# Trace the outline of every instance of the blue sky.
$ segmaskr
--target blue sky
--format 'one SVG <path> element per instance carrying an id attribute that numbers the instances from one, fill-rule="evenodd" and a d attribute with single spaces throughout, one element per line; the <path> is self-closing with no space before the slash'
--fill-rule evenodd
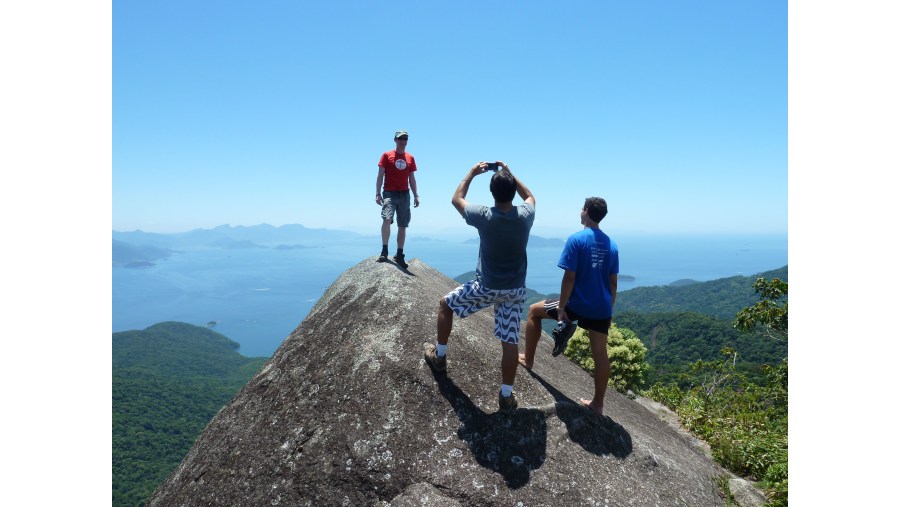
<path id="1" fill-rule="evenodd" d="M 578 227 L 580 205 L 589 194 L 606 197 L 611 210 L 602 228 L 618 233 L 788 233 L 787 111 L 788 31 L 786 2 L 659 1 L 493 2 L 115 2 L 112 11 L 112 229 L 175 232 L 217 225 L 294 224 L 377 233 L 381 218 L 374 197 L 378 157 L 392 147 L 395 129 L 410 131 L 409 151 L 417 158 L 421 206 L 414 210 L 409 234 L 450 234 L 466 228 L 449 201 L 466 170 L 480 160 L 504 160 L 538 198 L 534 233 L 563 237 Z M 473 183 L 469 199 L 491 203 L 486 175 Z"/>

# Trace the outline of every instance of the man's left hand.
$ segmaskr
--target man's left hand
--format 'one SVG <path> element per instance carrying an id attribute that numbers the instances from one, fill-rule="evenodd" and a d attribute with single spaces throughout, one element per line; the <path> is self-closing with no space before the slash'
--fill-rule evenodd
<path id="1" fill-rule="evenodd" d="M 414 197 L 414 207 L 418 207 L 420 203 L 419 197 L 416 194 Z"/>

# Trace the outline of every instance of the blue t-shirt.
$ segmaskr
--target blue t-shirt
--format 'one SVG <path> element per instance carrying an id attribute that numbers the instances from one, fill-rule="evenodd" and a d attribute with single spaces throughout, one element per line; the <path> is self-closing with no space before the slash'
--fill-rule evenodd
<path id="1" fill-rule="evenodd" d="M 558 262 L 558 267 L 575 272 L 576 276 L 574 287 L 566 306 L 583 318 L 600 320 L 612 317 L 612 297 L 609 279 L 611 274 L 619 274 L 618 246 L 600 229 L 586 228 L 569 237 Z"/>
<path id="2" fill-rule="evenodd" d="M 478 229 L 480 244 L 476 272 L 484 286 L 491 289 L 510 289 L 524 287 L 527 269 L 527 261 L 526 248 L 531 228 L 534 220 L 535 208 L 531 203 L 524 203 L 504 213 L 493 207 L 470 203 L 465 206 L 463 215 L 466 223 Z"/>

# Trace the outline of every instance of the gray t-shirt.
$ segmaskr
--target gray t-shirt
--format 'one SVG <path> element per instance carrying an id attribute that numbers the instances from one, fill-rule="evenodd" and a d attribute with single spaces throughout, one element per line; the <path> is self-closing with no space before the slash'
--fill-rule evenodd
<path id="1" fill-rule="evenodd" d="M 491 289 L 510 289 L 524 287 L 527 269 L 527 259 L 526 248 L 535 213 L 534 205 L 525 202 L 505 213 L 493 207 L 470 203 L 465 206 L 464 215 L 466 223 L 476 228 L 480 237 L 480 246 L 476 271 L 484 286 Z"/>

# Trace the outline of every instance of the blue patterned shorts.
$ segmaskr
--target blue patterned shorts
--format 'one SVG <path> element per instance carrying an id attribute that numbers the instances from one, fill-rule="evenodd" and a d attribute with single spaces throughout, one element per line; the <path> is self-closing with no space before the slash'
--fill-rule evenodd
<path id="1" fill-rule="evenodd" d="M 490 306 L 494 306 L 495 325 L 494 332 L 496 337 L 505 343 L 518 344 L 519 338 L 520 321 L 526 299 L 526 287 L 511 289 L 490 289 L 484 286 L 476 279 L 465 283 L 443 297 L 443 299 L 457 317 L 464 318 Z"/>

